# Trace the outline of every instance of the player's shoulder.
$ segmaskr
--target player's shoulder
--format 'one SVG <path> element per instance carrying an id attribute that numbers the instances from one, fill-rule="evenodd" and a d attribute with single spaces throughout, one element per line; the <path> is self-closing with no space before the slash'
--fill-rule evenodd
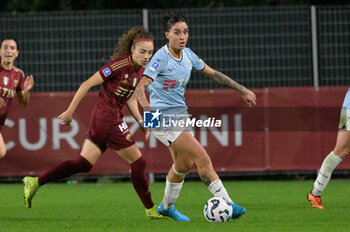
<path id="1" fill-rule="evenodd" d="M 194 52 L 188 47 L 186 47 L 182 50 L 185 52 Z"/>
<path id="2" fill-rule="evenodd" d="M 114 59 L 110 62 L 109 61 L 109 66 L 110 66 L 112 70 L 111 70 L 112 72 L 115 71 L 124 69 L 130 67 L 132 64 L 130 58 L 130 56 L 124 55 L 122 56 L 120 56 Z"/>
<path id="3" fill-rule="evenodd" d="M 167 52 L 168 54 L 167 49 L 165 44 L 164 46 L 159 49 L 158 50 L 154 55 L 155 58 L 163 58 L 160 60 L 165 60 L 163 59 L 167 57 Z"/>
<path id="4" fill-rule="evenodd" d="M 156 52 L 153 56 L 151 60 L 146 69 L 151 69 L 149 70 L 154 71 L 159 68 L 164 66 L 168 61 L 166 45 L 165 45 Z"/>
<path id="5" fill-rule="evenodd" d="M 191 48 L 186 47 L 183 49 L 183 52 L 189 56 L 197 55 L 190 49 Z"/>
<path id="6" fill-rule="evenodd" d="M 24 74 L 23 70 L 22 70 L 19 68 L 15 66 L 13 66 L 14 73 L 15 72 L 21 74 L 24 78 Z"/>

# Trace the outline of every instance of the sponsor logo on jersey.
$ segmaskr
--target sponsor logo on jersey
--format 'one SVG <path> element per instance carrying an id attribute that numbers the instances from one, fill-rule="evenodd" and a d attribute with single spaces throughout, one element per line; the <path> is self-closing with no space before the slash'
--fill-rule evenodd
<path id="1" fill-rule="evenodd" d="M 176 80 L 164 80 L 163 87 L 164 90 L 173 89 L 176 87 Z"/>
<path id="2" fill-rule="evenodd" d="M 14 85 L 16 88 L 18 84 L 18 80 L 14 80 Z"/>
<path id="3" fill-rule="evenodd" d="M 159 68 L 159 63 L 158 62 L 154 62 L 149 69 L 154 72 Z"/>
<path id="4" fill-rule="evenodd" d="M 4 85 L 8 85 L 9 81 L 9 78 L 5 76 L 3 78 L 3 83 Z"/>
<path id="5" fill-rule="evenodd" d="M 111 70 L 109 68 L 105 68 L 102 72 L 103 72 L 104 76 L 107 77 L 111 74 Z"/>

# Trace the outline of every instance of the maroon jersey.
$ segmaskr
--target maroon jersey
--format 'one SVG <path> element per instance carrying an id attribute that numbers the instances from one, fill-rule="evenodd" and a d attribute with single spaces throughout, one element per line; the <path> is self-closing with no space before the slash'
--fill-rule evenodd
<path id="1" fill-rule="evenodd" d="M 128 100 L 133 93 L 137 84 L 141 78 L 144 70 L 141 66 L 140 70 L 135 70 L 130 56 L 121 56 L 108 63 L 99 70 L 99 72 L 102 77 L 104 82 L 99 93 L 98 102 L 94 108 L 92 115 L 91 125 L 87 134 L 87 138 L 99 147 L 103 153 L 108 148 L 116 150 L 128 147 L 136 143 L 135 142 L 131 135 L 127 125 L 122 119 L 123 118 L 122 111 Z"/>
<path id="2" fill-rule="evenodd" d="M 7 70 L 3 68 L 0 63 L 0 97 L 5 100 L 6 104 L 5 108 L 0 108 L 0 127 L 2 127 L 3 126 L 11 105 L 11 104 L 16 92 L 24 90 L 24 85 L 25 79 L 23 71 L 19 69 L 14 66 L 11 70 Z"/>
<path id="3" fill-rule="evenodd" d="M 130 56 L 121 56 L 108 63 L 99 70 L 99 72 L 102 77 L 104 82 L 99 93 L 98 103 L 95 107 L 94 112 L 94 117 L 110 121 L 116 121 L 121 122 L 123 117 L 122 111 L 127 101 L 133 93 L 137 84 L 140 80 L 144 71 L 144 68 L 140 67 L 139 70 L 135 70 L 135 69 Z"/>

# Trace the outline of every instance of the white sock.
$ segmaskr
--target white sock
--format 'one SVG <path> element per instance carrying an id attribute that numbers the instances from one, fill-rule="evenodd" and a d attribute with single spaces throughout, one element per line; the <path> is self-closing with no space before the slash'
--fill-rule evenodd
<path id="1" fill-rule="evenodd" d="M 168 208 L 174 205 L 178 197 L 183 185 L 184 181 L 183 181 L 179 183 L 172 183 L 166 179 L 166 186 L 164 191 L 164 195 L 162 203 L 163 207 L 167 209 Z"/>
<path id="2" fill-rule="evenodd" d="M 321 196 L 321 194 L 326 187 L 331 177 L 333 171 L 338 165 L 342 160 L 341 158 L 332 151 L 324 160 L 318 174 L 317 178 L 314 183 L 314 187 L 312 191 L 310 192 L 315 196 Z"/>
<path id="3" fill-rule="evenodd" d="M 213 181 L 208 187 L 209 191 L 216 197 L 222 197 L 226 199 L 227 201 L 232 202 L 233 202 L 231 198 L 229 196 L 227 192 L 220 179 Z"/>

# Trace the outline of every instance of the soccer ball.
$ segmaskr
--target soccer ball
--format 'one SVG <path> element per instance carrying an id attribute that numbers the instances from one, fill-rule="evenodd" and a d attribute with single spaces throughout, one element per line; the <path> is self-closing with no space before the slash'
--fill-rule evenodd
<path id="1" fill-rule="evenodd" d="M 207 201 L 204 207 L 204 215 L 207 221 L 212 222 L 226 222 L 230 220 L 233 212 L 232 205 L 225 199 L 221 197 L 213 197 Z"/>

